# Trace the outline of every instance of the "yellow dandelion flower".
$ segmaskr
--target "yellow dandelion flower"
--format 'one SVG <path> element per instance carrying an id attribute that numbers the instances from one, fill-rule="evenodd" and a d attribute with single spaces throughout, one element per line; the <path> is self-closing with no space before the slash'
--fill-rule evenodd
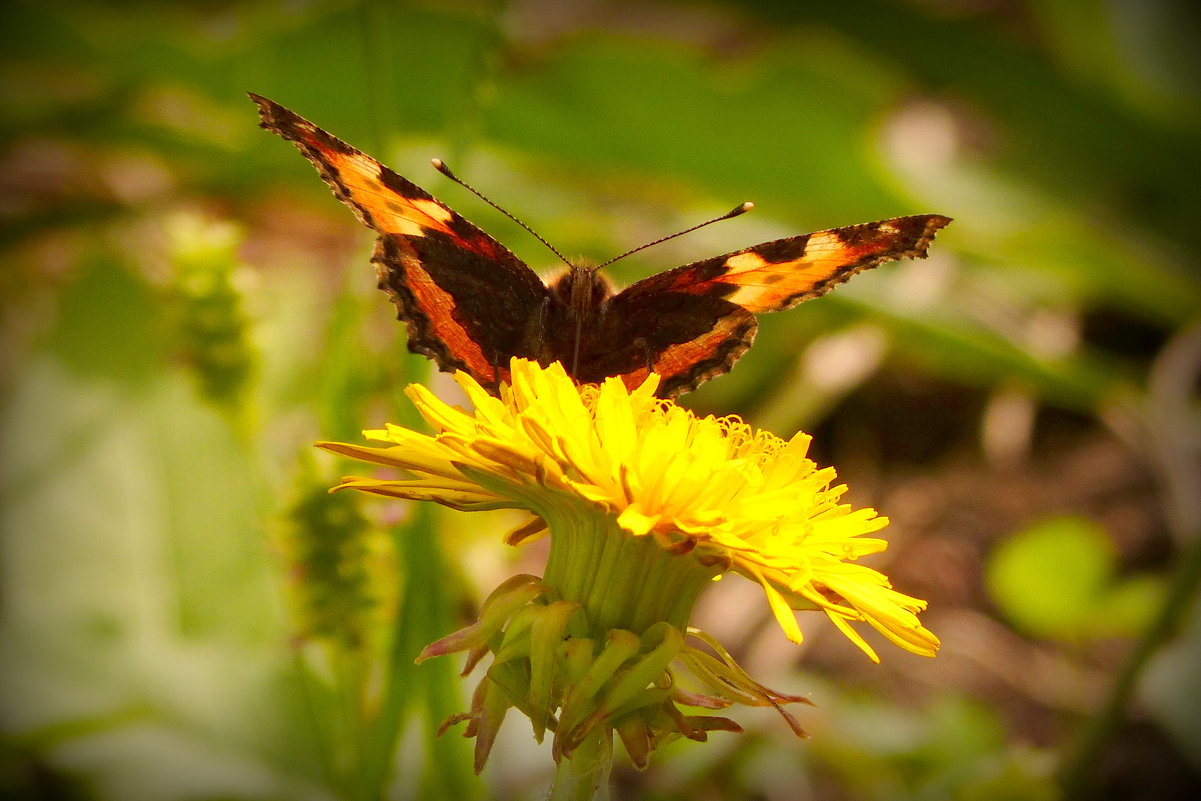
<path id="1" fill-rule="evenodd" d="M 493 398 L 464 373 L 455 377 L 475 405 L 475 414 L 446 405 L 419 384 L 407 391 L 437 435 L 429 436 L 396 426 L 363 433 L 367 438 L 392 444 L 379 448 L 327 442 L 319 446 L 357 459 L 403 469 L 412 479 L 347 478 L 338 486 L 402 498 L 431 500 L 456 509 L 526 508 L 549 523 L 563 515 L 601 510 L 628 536 L 651 538 L 665 552 L 690 555 L 699 565 L 737 572 L 759 583 L 788 638 L 799 643 L 803 637 L 792 610 L 820 609 L 876 662 L 879 657 L 848 624 L 863 621 L 906 650 L 931 657 L 939 642 L 915 617 L 926 602 L 894 591 L 885 575 L 853 561 L 886 548 L 886 540 L 865 536 L 886 527 L 888 521 L 871 509 L 854 510 L 838 501 L 847 487 L 835 484 L 834 468 L 819 468 L 806 456 L 811 437 L 800 433 L 787 442 L 733 418 L 698 417 L 673 403 L 654 398 L 657 376 L 631 392 L 613 378 L 599 387 L 578 388 L 557 363 L 547 367 L 515 359 L 512 386 Z"/>
<path id="2" fill-rule="evenodd" d="M 686 626 L 697 596 L 713 578 L 730 571 L 758 582 L 787 638 L 802 641 L 796 610 L 820 610 L 875 662 L 879 658 L 853 626 L 865 623 L 905 650 L 932 657 L 939 642 L 917 619 L 926 602 L 893 590 L 886 576 L 855 561 L 886 548 L 885 540 L 870 536 L 888 523 L 874 511 L 839 503 L 845 491 L 832 468 L 819 468 L 807 455 L 810 438 L 802 433 L 787 441 L 754 429 L 736 417 L 702 417 L 656 396 L 657 375 L 631 391 L 618 379 L 578 388 L 560 366 L 513 360 L 511 385 L 494 398 L 462 372 L 455 377 L 475 407 L 472 412 L 445 404 L 420 385 L 410 386 L 407 393 L 436 433 L 431 436 L 395 426 L 363 433 L 383 447 L 323 442 L 325 450 L 404 471 L 403 479 L 346 477 L 337 488 L 432 502 L 463 510 L 513 508 L 531 511 L 536 521 L 509 535 L 512 543 L 549 532 L 551 545 L 544 577 L 518 577 L 495 591 L 475 624 L 427 648 L 424 657 L 465 649 L 471 666 L 490 651 L 495 658 L 465 719 L 477 741 L 477 769 L 481 767 L 505 709 L 517 707 L 535 722 L 535 735 L 554 730 L 556 758 L 583 748 L 602 759 L 607 731 L 617 731 L 638 765 L 662 740 L 681 735 L 703 740 L 707 730 L 738 728 L 725 718 L 683 716 L 674 704 L 719 708 L 733 701 L 774 706 L 804 700 L 772 691 L 752 681 L 712 639 Z M 680 683 L 680 665 L 714 695 L 689 692 Z"/>

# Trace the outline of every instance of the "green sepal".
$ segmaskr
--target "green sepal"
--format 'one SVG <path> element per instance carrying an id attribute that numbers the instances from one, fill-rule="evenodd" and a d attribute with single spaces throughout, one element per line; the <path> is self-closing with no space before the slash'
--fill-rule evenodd
<path id="1" fill-rule="evenodd" d="M 528 701 L 536 741 L 541 742 L 554 704 L 553 689 L 556 684 L 562 686 L 562 681 L 556 681 L 556 671 L 560 649 L 568 625 L 581 609 L 578 603 L 567 601 L 557 601 L 542 608 L 533 623 L 529 638 L 530 682 Z"/>

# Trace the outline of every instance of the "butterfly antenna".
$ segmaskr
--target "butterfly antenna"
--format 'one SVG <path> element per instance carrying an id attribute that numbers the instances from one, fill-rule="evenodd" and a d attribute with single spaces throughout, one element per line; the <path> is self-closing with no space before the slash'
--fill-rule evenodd
<path id="1" fill-rule="evenodd" d="M 431 163 L 434 168 L 448 178 L 463 187 L 519 225 L 544 245 L 570 267 L 575 267 L 563 254 L 525 223 L 514 215 L 492 201 L 475 188 L 458 178 L 440 158 L 432 158 Z"/>
<path id="2" fill-rule="evenodd" d="M 596 269 L 600 269 L 635 253 L 678 237 L 717 222 L 739 216 L 751 210 L 754 206 L 753 202 L 748 201 L 741 204 L 730 211 L 722 215 L 674 234 L 659 239 L 629 250 L 599 265 Z"/>

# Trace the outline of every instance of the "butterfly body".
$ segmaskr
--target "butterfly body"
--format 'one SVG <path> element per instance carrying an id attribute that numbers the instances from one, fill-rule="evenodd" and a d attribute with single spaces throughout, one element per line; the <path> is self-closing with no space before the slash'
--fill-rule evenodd
<path id="1" fill-rule="evenodd" d="M 931 239 L 951 219 L 931 214 L 897 218 L 777 240 L 655 274 L 618 292 L 598 269 L 573 264 L 549 284 L 500 243 L 416 185 L 277 103 L 253 94 L 265 128 L 295 143 L 335 192 L 378 237 L 373 257 L 380 286 L 392 299 L 408 329 L 410 350 L 433 359 L 442 370 L 464 370 L 492 392 L 509 379 L 507 367 L 512 356 L 532 359 L 544 364 L 559 360 L 580 383 L 596 383 L 615 375 L 633 388 L 653 370 L 662 377 L 659 395 L 673 398 L 726 371 L 750 347 L 757 329 L 756 314 L 783 310 L 821 294 L 860 271 L 897 258 L 924 257 Z"/>

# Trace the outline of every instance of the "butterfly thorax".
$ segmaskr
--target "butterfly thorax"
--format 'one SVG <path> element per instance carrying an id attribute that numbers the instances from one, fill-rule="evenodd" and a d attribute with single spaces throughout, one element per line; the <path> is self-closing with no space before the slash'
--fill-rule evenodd
<path id="1" fill-rule="evenodd" d="M 606 301 L 612 294 L 612 283 L 594 267 L 573 266 L 550 284 L 550 291 L 553 305 L 558 307 L 559 314 L 552 313 L 552 319 L 547 322 L 553 324 L 567 323 L 587 331 L 594 329 L 602 314 Z"/>
<path id="2" fill-rule="evenodd" d="M 543 323 L 543 357 L 550 360 L 560 360 L 570 368 L 578 363 L 582 353 L 586 354 L 595 347 L 597 334 L 602 324 L 606 303 L 612 294 L 612 284 L 595 268 L 572 265 L 568 270 L 549 283 L 549 307 Z"/>
<path id="3" fill-rule="evenodd" d="M 612 293 L 612 283 L 594 267 L 583 267 L 572 265 L 569 269 L 552 282 L 550 288 L 552 294 L 565 306 L 571 309 L 573 315 L 585 318 L 599 311 L 605 301 Z"/>

